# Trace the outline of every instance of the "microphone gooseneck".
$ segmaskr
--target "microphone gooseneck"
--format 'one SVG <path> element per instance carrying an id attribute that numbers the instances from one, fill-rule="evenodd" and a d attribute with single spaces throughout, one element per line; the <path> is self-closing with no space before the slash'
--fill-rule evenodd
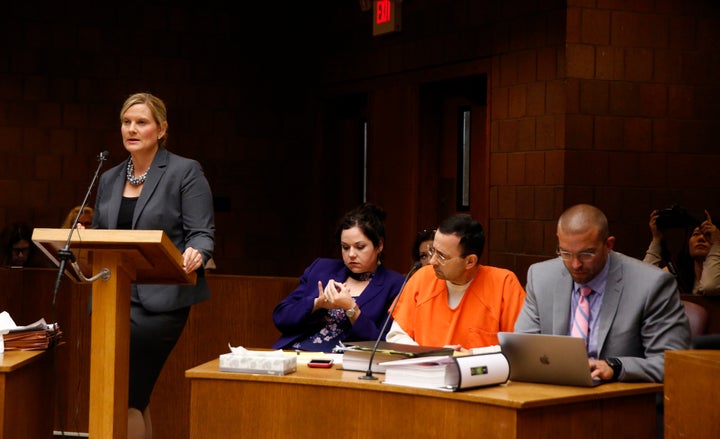
<path id="1" fill-rule="evenodd" d="M 372 369 L 373 360 L 386 328 L 399 301 L 401 295 L 408 280 L 422 265 L 421 261 L 416 261 L 408 272 L 401 286 L 397 296 L 395 298 L 392 306 L 385 320 L 377 338 L 373 346 L 369 360 L 368 368 L 365 375 L 358 377 L 359 379 L 366 380 L 377 380 L 378 378 L 373 376 Z"/>
<path id="2" fill-rule="evenodd" d="M 60 261 L 57 275 L 54 287 L 52 301 L 52 321 L 57 331 L 56 306 L 56 299 L 68 259 L 77 272 L 78 270 L 74 255 L 69 249 L 72 235 L 87 204 L 89 197 L 97 179 L 103 163 L 109 156 L 109 152 L 106 150 L 100 153 L 97 158 L 99 163 L 79 210 L 72 224 L 65 246 L 58 251 L 58 257 Z M 53 366 L 56 375 L 55 380 L 58 381 L 57 376 L 58 372 L 56 363 Z M 64 426 L 61 421 L 60 428 L 64 438 Z M 53 359 L 54 364 L 58 361 L 58 356 L 54 354 Z M 60 400 L 58 395 L 58 405 Z"/>
<path id="3" fill-rule="evenodd" d="M 73 254 L 69 249 L 71 240 L 73 234 L 85 207 L 86 207 L 91 193 L 104 162 L 109 157 L 109 152 L 106 150 L 100 153 L 97 158 L 99 163 L 86 193 L 85 197 L 75 218 L 72 224 L 64 247 L 58 251 L 58 257 L 60 260 L 59 268 L 53 292 L 52 307 L 54 309 L 57 295 L 67 261 L 75 262 L 75 258 Z"/>

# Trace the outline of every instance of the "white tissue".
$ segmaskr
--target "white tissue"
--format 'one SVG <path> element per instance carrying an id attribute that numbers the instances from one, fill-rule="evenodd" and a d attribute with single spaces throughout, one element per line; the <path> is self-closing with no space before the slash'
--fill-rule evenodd
<path id="1" fill-rule="evenodd" d="M 17 327 L 16 323 L 13 320 L 7 311 L 2 311 L 0 314 L 0 331 L 6 331 L 3 333 L 7 333 L 11 329 L 13 329 Z"/>
<path id="2" fill-rule="evenodd" d="M 228 343 L 230 350 L 233 355 L 246 356 L 271 357 L 284 357 L 285 355 L 282 350 L 266 351 L 255 351 L 246 349 L 242 347 L 233 347 Z"/>
<path id="3" fill-rule="evenodd" d="M 286 355 L 282 350 L 266 351 L 261 351 L 249 350 L 242 347 L 233 347 L 228 345 L 232 352 L 220 355 L 220 370 L 228 372 L 238 372 L 277 375 L 283 375 L 297 371 L 297 356 Z"/>
<path id="4" fill-rule="evenodd" d="M 17 326 L 7 311 L 0 312 L 0 354 L 4 354 L 4 335 L 8 333 L 12 329 L 17 327 Z"/>

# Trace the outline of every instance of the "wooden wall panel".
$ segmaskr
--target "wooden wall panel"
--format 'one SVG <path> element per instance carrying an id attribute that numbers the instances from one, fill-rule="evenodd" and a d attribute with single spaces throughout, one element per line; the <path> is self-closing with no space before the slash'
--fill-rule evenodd
<path id="1" fill-rule="evenodd" d="M 163 370 L 152 397 L 151 406 L 155 439 L 179 439 L 188 437 L 189 407 L 189 383 L 184 376 L 184 371 L 229 351 L 228 344 L 253 348 L 268 348 L 280 335 L 272 322 L 271 313 L 275 305 L 297 286 L 298 279 L 289 277 L 267 277 L 220 275 L 208 275 L 212 298 L 195 306 L 192 310 L 185 330 Z M 57 273 L 56 269 L 14 269 L 0 268 L 0 311 L 8 311 L 17 325 L 25 325 L 42 318 L 49 322 L 57 321 L 63 333 L 63 344 L 58 348 L 54 373 L 57 390 L 54 418 L 56 431 L 87 433 L 88 428 L 90 345 L 90 300 L 92 285 L 77 283 L 66 277 L 62 278 L 53 310 L 52 299 Z"/>
<path id="2" fill-rule="evenodd" d="M 228 345 L 252 348 L 269 348 L 280 334 L 273 324 L 271 314 L 275 305 L 298 285 L 298 279 L 286 277 L 264 277 L 221 275 L 210 275 L 208 279 L 212 295 L 210 300 L 194 306 L 184 332 L 165 366 L 152 395 L 151 409 L 155 439 L 179 439 L 188 438 L 190 393 L 190 384 L 184 375 L 185 371 L 230 351 Z"/>

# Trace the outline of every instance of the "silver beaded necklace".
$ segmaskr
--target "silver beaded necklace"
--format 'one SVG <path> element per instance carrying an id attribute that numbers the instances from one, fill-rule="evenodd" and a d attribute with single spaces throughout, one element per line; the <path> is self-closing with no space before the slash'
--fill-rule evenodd
<path id="1" fill-rule="evenodd" d="M 127 169 L 126 178 L 129 183 L 136 186 L 143 184 L 145 182 L 146 178 L 149 168 L 143 174 L 138 177 L 134 177 L 134 165 L 131 157 L 127 165 Z"/>

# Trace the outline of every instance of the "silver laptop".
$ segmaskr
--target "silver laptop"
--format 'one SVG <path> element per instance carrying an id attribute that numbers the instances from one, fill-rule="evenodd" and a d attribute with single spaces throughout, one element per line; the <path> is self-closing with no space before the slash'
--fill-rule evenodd
<path id="1" fill-rule="evenodd" d="M 507 358 L 510 368 L 510 380 L 561 385 L 592 387 L 603 382 L 592 379 L 585 344 L 581 338 L 559 335 L 499 332 L 498 337 L 502 352 Z"/>

